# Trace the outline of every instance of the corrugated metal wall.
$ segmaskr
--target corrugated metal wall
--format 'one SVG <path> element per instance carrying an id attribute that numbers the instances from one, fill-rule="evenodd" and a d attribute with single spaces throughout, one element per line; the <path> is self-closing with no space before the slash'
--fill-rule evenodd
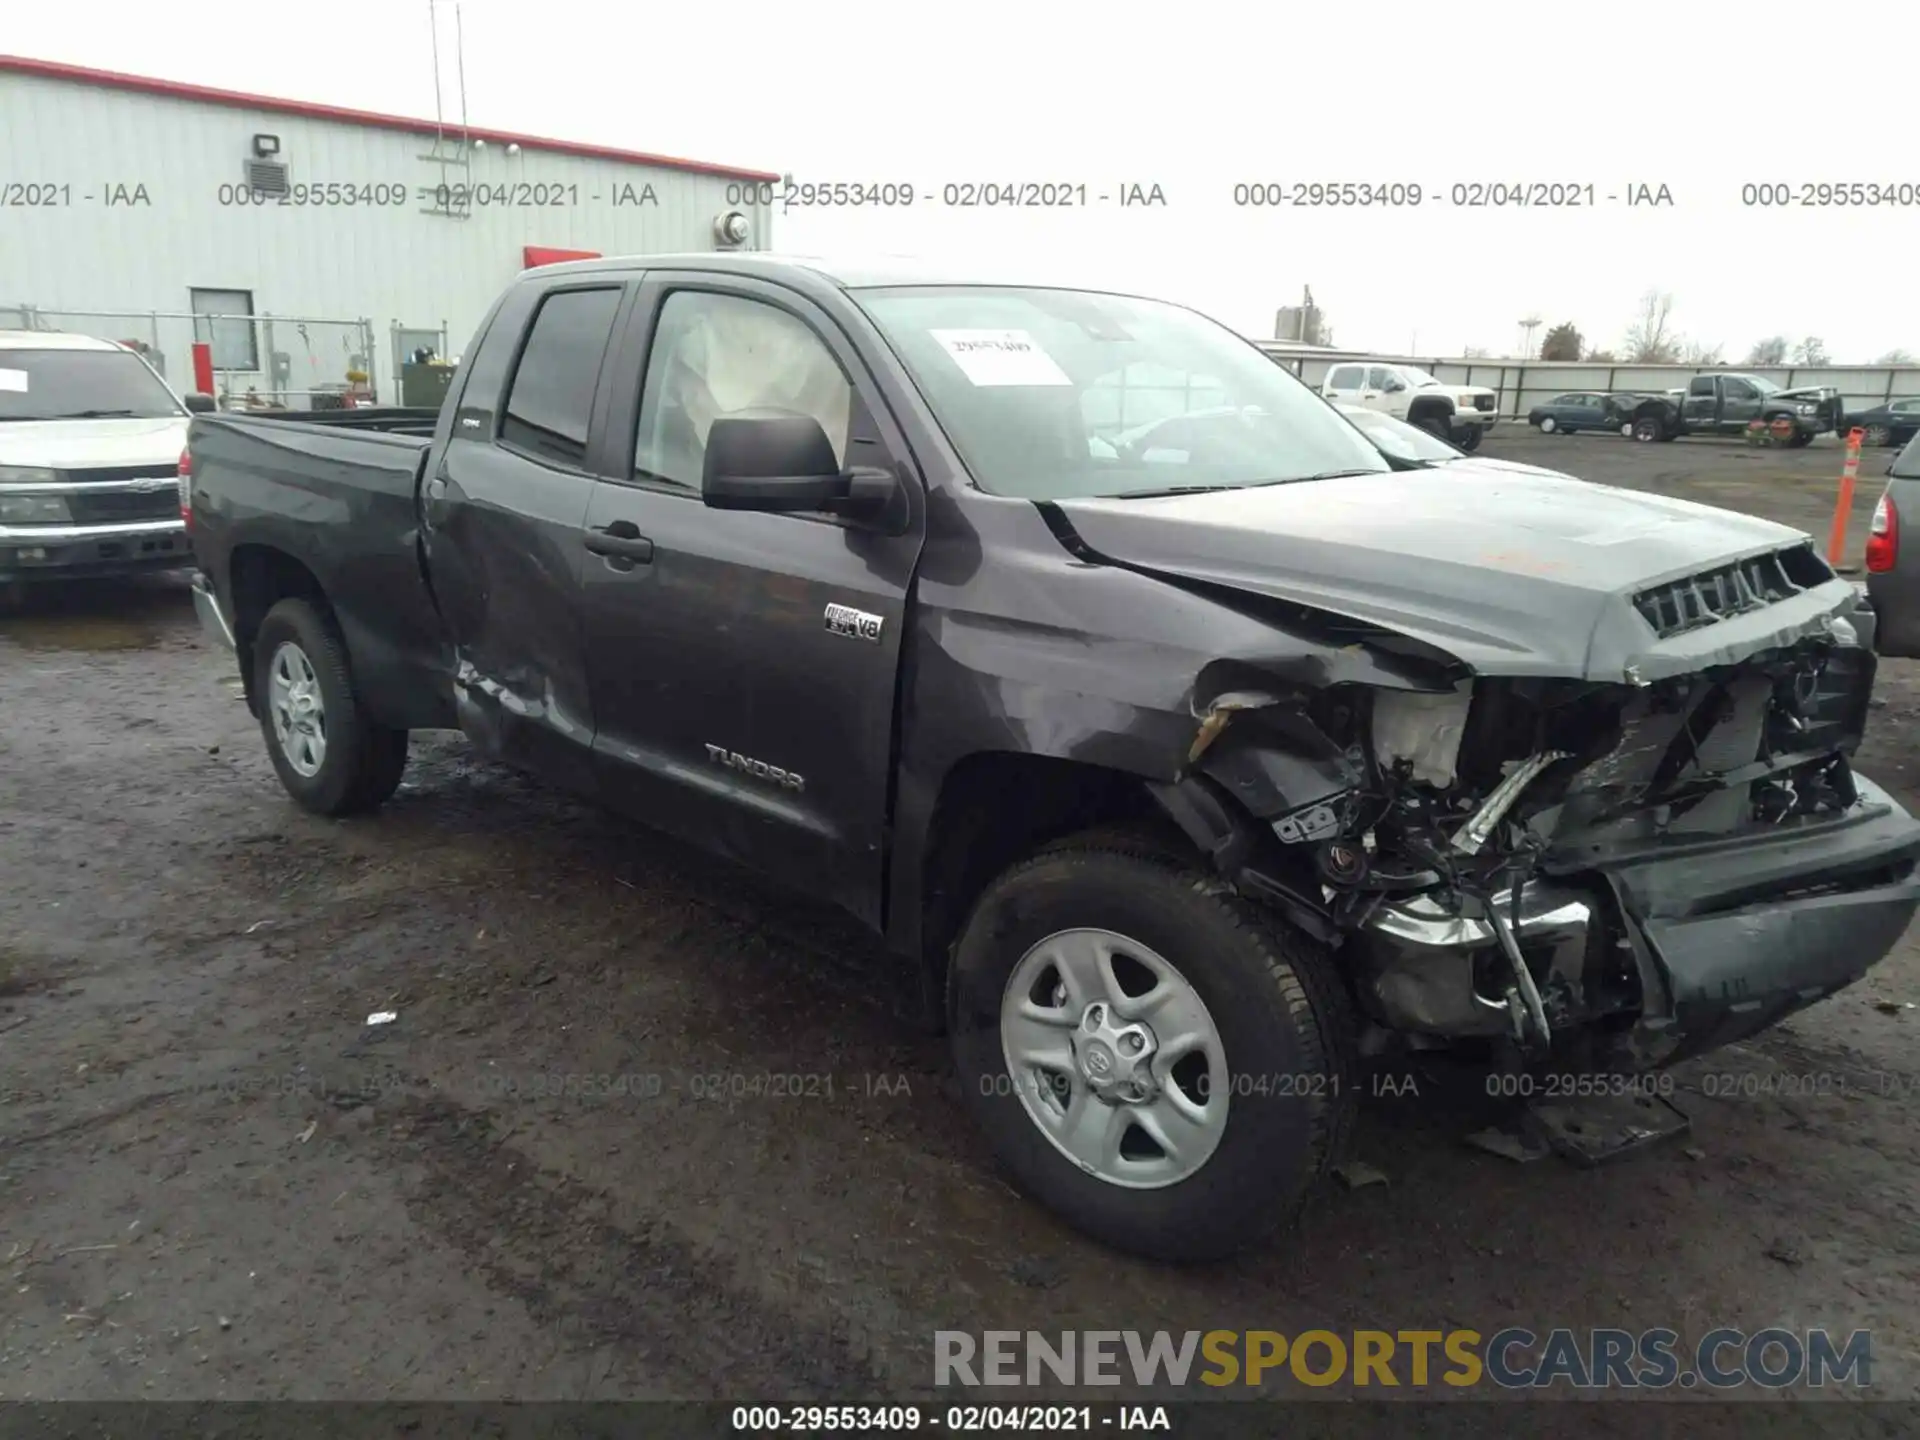
<path id="1" fill-rule="evenodd" d="M 1640 390 L 1662 392 L 1684 388 L 1693 374 L 1733 371 L 1761 376 L 1788 388 L 1821 385 L 1839 389 L 1851 410 L 1866 409 L 1892 398 L 1920 395 L 1920 365 L 1828 367 L 1648 365 L 1415 357 L 1376 352 L 1327 350 L 1281 341 L 1256 341 L 1260 348 L 1317 388 L 1330 367 L 1343 361 L 1372 360 L 1420 366 L 1447 383 L 1469 383 L 1494 389 L 1500 397 L 1499 413 L 1523 419 L 1532 406 L 1572 391 Z"/>
<path id="2" fill-rule="evenodd" d="M 451 353 L 459 353 L 502 286 L 521 269 L 523 246 L 540 245 L 622 254 L 712 250 L 714 217 L 737 208 L 753 222 L 752 249 L 768 245 L 769 207 L 741 204 L 724 177 L 525 149 L 513 156 L 495 144 L 473 152 L 467 169 L 431 163 L 435 137 L 0 72 L 0 181 L 68 187 L 63 204 L 0 207 L 0 325 L 23 303 L 48 311 L 190 311 L 191 287 L 251 291 L 255 313 L 371 320 L 374 370 L 385 401 L 396 398 L 389 339 L 394 323 L 427 331 L 447 325 Z M 404 203 L 367 206 L 222 204 L 222 187 L 243 188 L 243 165 L 256 132 L 277 135 L 293 184 L 389 185 L 404 189 Z M 158 337 L 168 377 L 190 389 L 192 321 L 160 321 L 157 326 L 76 316 L 56 323 L 113 339 Z M 294 383 L 320 372 L 341 379 L 352 329 L 276 326 L 272 348 L 289 352 Z M 486 185 L 545 184 L 550 205 L 474 204 L 465 220 L 426 213 L 442 180 Z M 649 185 L 657 204 L 616 204 L 616 194 L 640 196 Z"/>

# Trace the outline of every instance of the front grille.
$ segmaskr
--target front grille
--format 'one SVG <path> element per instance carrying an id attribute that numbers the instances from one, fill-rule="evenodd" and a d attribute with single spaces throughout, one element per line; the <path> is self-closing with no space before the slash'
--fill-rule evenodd
<path id="1" fill-rule="evenodd" d="M 1474 400 L 1475 409 L 1482 412 L 1492 412 L 1495 408 L 1496 401 L 1493 395 L 1477 395 Z"/>
<path id="2" fill-rule="evenodd" d="M 1832 572 L 1809 544 L 1770 554 L 1757 556 L 1644 590 L 1632 597 L 1636 609 L 1662 639 L 1681 634 L 1768 606 L 1832 577 Z"/>
<path id="3" fill-rule="evenodd" d="M 104 490 L 96 492 L 70 492 L 67 501 L 73 522 L 80 525 L 121 523 L 145 520 L 177 519 L 181 513 L 178 484 L 150 492 L 118 490 Z"/>

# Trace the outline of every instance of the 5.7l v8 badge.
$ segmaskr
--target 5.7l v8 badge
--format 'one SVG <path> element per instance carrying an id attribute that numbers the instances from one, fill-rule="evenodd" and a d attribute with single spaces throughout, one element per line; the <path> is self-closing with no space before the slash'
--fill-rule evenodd
<path id="1" fill-rule="evenodd" d="M 876 643 L 880 641 L 884 620 L 882 616 L 858 610 L 848 606 L 835 603 L 827 606 L 825 612 L 825 624 L 829 633 Z"/>

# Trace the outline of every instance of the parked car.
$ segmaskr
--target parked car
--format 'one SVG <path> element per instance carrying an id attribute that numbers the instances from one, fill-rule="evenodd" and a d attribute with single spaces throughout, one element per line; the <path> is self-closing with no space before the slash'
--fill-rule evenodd
<path id="1" fill-rule="evenodd" d="M 1876 648 L 1883 657 L 1920 658 L 1920 534 L 1908 540 L 1902 532 L 1920 528 L 1920 437 L 1911 438 L 1889 467 L 1887 486 L 1875 507 L 1865 551 L 1866 589 L 1876 613 Z"/>
<path id="2" fill-rule="evenodd" d="M 1570 392 L 1555 397 L 1530 409 L 1527 419 L 1529 424 L 1545 433 L 1575 434 L 1582 430 L 1618 432 L 1622 422 L 1606 394 L 1597 392 Z"/>
<path id="3" fill-rule="evenodd" d="M 1743 435 L 1752 421 L 1761 420 L 1778 429 L 1793 447 L 1804 447 L 1818 435 L 1835 430 L 1844 418 L 1844 403 L 1837 389 L 1821 386 L 1784 389 L 1765 377 L 1749 374 L 1719 373 L 1693 376 L 1683 390 L 1667 394 L 1619 391 L 1610 397 L 1624 433 L 1641 442 L 1670 441 L 1684 435 Z"/>
<path id="4" fill-rule="evenodd" d="M 212 409 L 211 396 L 179 397 L 141 355 L 119 345 L 83 335 L 34 331 L 0 331 L 0 585 L 60 577 L 94 577 L 190 566 L 192 562 L 179 509 L 178 466 L 193 411 Z"/>
<path id="5" fill-rule="evenodd" d="M 1920 397 L 1906 397 L 1885 402 L 1879 405 L 1845 415 L 1839 428 L 1842 435 L 1856 427 L 1863 431 L 1862 444 L 1868 447 L 1903 446 L 1920 432 Z"/>
<path id="6" fill-rule="evenodd" d="M 1735 513 L 1469 461 L 1401 470 L 1309 388 L 1227 329 L 1174 305 L 1085 291 L 1001 288 L 733 253 L 563 263 L 526 272 L 495 303 L 428 436 L 340 411 L 329 424 L 226 413 L 193 422 L 188 500 L 202 621 L 235 650 L 243 692 L 286 792 L 321 815 L 371 810 L 400 783 L 412 729 L 459 727 L 475 746 L 855 915 L 883 938 L 949 1034 L 962 1095 L 1012 1176 L 1080 1227 L 1121 1248 L 1175 1260 L 1223 1254 L 1289 1216 L 1338 1159 L 1357 1097 L 1359 1015 L 1374 1042 L 1448 1052 L 1507 1074 L 1646 1071 L 1749 1035 L 1855 980 L 1893 946 L 1920 905 L 1920 825 L 1848 761 L 1863 732 L 1874 667 L 1863 600 L 1796 531 Z M 1252 449 L 1214 417 L 1158 463 L 1091 444 L 1091 419 L 1147 388 L 1236 412 L 1265 439 Z"/>
<path id="7" fill-rule="evenodd" d="M 1377 410 L 1421 427 L 1468 450 L 1474 450 L 1498 420 L 1496 392 L 1486 387 L 1448 384 L 1416 366 L 1371 362 L 1337 364 L 1329 369 L 1321 385 L 1322 395 L 1337 403 Z"/>

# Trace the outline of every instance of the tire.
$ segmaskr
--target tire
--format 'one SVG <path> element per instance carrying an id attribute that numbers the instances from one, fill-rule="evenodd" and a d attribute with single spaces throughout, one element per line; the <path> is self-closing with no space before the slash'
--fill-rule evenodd
<path id="1" fill-rule="evenodd" d="M 389 798 L 400 782 L 407 758 L 408 732 L 374 724 L 364 716 L 353 686 L 345 646 L 331 617 L 306 599 L 286 599 L 275 604 L 262 621 L 253 647 L 255 686 L 261 728 L 271 760 L 284 788 L 300 806 L 322 816 L 339 816 L 372 810 Z"/>
<path id="2" fill-rule="evenodd" d="M 1664 428 L 1657 416 L 1648 415 L 1634 419 L 1628 428 L 1628 432 L 1633 440 L 1640 443 L 1648 443 L 1668 438 L 1664 433 Z"/>
<path id="3" fill-rule="evenodd" d="M 1862 444 L 1866 447 L 1884 447 L 1892 444 L 1890 427 L 1879 425 L 1870 425 L 1863 428 Z"/>
<path id="4" fill-rule="evenodd" d="M 1429 414 L 1412 423 L 1443 440 L 1450 440 L 1450 418 L 1444 415 Z"/>
<path id="5" fill-rule="evenodd" d="M 1450 437 L 1452 443 L 1462 450 L 1470 453 L 1478 449 L 1484 437 L 1485 427 L 1477 425 L 1465 427 L 1458 436 Z"/>
<path id="6" fill-rule="evenodd" d="M 1553 434 L 1558 427 L 1555 418 L 1549 415 L 1542 418 L 1539 424 L 1539 428 L 1543 434 Z"/>
<path id="7" fill-rule="evenodd" d="M 1123 1251 L 1175 1263 L 1223 1258 L 1293 1218 L 1345 1146 L 1357 1098 L 1355 1042 L 1349 1001 L 1324 947 L 1250 904 L 1179 855 L 1132 836 L 1105 833 L 1073 837 L 1010 869 L 990 885 L 975 906 L 956 946 L 948 989 L 951 1042 L 964 1096 L 1001 1162 L 1021 1186 L 1083 1232 Z M 1076 1004 L 1049 958 L 1072 932 L 1103 931 L 1131 965 L 1106 964 L 1106 974 L 1134 980 L 1106 1017 L 1112 1026 L 1144 974 L 1187 1010 L 1179 1029 L 1207 1034 L 1213 1084 L 1195 1083 L 1196 1051 L 1171 1067 L 1183 1095 L 1220 1119 L 1189 1134 L 1186 1165 L 1125 1116 L 1130 1106 L 1093 1098 L 1087 1076 L 1125 1074 L 1126 1033 L 1105 1046 L 1106 1069 L 1084 1031 L 1103 997 L 1080 985 Z M 1008 1056 L 1002 1013 L 1016 979 L 1045 998 L 1057 1024 L 1027 1022 L 1025 1030 L 1063 1058 L 1092 1056 L 1066 1085 L 1093 1116 L 1113 1119 L 1104 1132 L 1120 1149 L 1107 1168 L 1148 1167 L 1117 1178 L 1070 1158 L 1031 1110 L 1063 1116 L 1062 1097 L 1030 1069 L 1017 1076 Z M 1158 1097 L 1130 1111 L 1152 1122 L 1170 1101 Z"/>
<path id="8" fill-rule="evenodd" d="M 1798 431 L 1788 443 L 1788 448 L 1804 448 L 1810 445 L 1815 437 L 1812 432 Z"/>

